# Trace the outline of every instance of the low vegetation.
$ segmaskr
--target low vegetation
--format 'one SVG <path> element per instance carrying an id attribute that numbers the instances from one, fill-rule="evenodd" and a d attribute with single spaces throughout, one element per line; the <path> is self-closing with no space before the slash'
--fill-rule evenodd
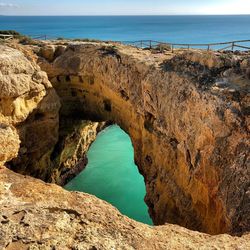
<path id="1" fill-rule="evenodd" d="M 22 36 L 20 33 L 14 30 L 0 30 L 0 34 L 8 35 L 12 35 L 16 38 L 20 37 L 21 36 Z"/>
<path id="2" fill-rule="evenodd" d="M 18 42 L 25 45 L 29 45 L 29 44 L 33 45 L 37 44 L 36 40 L 35 40 L 28 36 L 22 34 L 14 30 L 0 30 L 0 34 L 5 35 L 11 35 L 16 39 L 20 41 Z M 6 41 L 2 40 L 1 39 L 1 43 L 3 43 Z"/>
<path id="3" fill-rule="evenodd" d="M 60 41 L 65 40 L 77 41 L 82 42 L 103 42 L 101 41 L 96 39 L 82 38 L 77 38 L 71 39 L 69 38 L 59 37 L 56 39 Z"/>

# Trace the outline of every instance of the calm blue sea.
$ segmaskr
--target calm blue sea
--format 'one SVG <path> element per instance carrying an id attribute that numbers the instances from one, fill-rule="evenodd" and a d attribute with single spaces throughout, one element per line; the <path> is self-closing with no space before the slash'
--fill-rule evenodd
<path id="1" fill-rule="evenodd" d="M 46 16 L 0 16 L 0 30 L 9 29 L 16 30 L 27 35 L 33 36 L 46 34 L 51 38 L 61 37 L 70 38 L 88 38 L 105 40 L 128 41 L 147 39 L 178 43 L 203 43 L 227 41 L 241 39 L 250 39 L 250 15 L 232 16 L 227 16 L 222 16 Z"/>

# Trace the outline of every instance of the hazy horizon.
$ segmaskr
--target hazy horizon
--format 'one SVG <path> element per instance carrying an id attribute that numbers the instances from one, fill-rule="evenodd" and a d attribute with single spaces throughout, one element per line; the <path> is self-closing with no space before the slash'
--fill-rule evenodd
<path id="1" fill-rule="evenodd" d="M 5 14 L 0 14 L 0 16 L 24 16 L 37 17 L 41 16 L 42 17 L 50 16 L 73 17 L 79 17 L 83 16 L 89 17 L 94 16 L 92 17 L 99 16 L 104 16 L 102 17 L 109 16 L 147 16 L 250 16 L 250 14 L 150 14 L 130 14 L 132 15 L 126 14 L 122 14 L 118 15 L 114 14 L 103 14 L 89 15 L 85 14 L 81 15 L 59 15 L 53 14 L 49 15 L 43 14 L 45 15 L 13 15 L 9 14 L 3 15 Z"/>
<path id="2" fill-rule="evenodd" d="M 171 1 L 165 0 L 125 0 L 94 0 L 90 1 L 78 0 L 73 0 L 69 1 L 65 0 L 61 0 L 59 4 L 56 0 L 43 0 L 43 2 L 31 0 L 3 0 L 3 2 L 0 0 L 0 15 L 13 16 L 119 16 L 162 15 L 166 16 L 179 15 L 250 15 L 250 4 L 249 0 L 207 0 L 203 1 L 197 0 L 188 0 L 190 1 L 182 0 Z"/>

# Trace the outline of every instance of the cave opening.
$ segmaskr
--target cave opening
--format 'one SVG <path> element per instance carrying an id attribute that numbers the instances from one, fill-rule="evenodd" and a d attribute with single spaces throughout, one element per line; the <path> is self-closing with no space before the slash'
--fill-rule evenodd
<path id="1" fill-rule="evenodd" d="M 98 136 L 89 149 L 87 154 L 88 160 L 88 164 L 85 169 L 65 186 L 66 189 L 72 191 L 78 191 L 91 194 L 110 203 L 118 209 L 123 214 L 133 219 L 149 225 L 154 225 L 148 213 L 148 208 L 144 201 L 146 190 L 143 176 L 139 172 L 137 167 L 134 162 L 134 150 L 129 135 L 122 130 L 118 125 L 111 125 L 98 134 Z"/>

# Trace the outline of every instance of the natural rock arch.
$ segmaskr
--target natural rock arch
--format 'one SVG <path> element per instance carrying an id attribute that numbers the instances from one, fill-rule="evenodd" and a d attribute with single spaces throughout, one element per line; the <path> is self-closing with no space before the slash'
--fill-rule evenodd
<path id="1" fill-rule="evenodd" d="M 243 53 L 236 57 L 232 54 L 194 51 L 156 54 L 153 52 L 124 46 L 101 43 L 81 43 L 67 46 L 60 44 L 39 47 L 31 47 L 38 57 L 26 47 L 12 44 L 24 53 L 6 46 L 1 46 L 1 60 L 0 139 L 4 146 L 0 151 L 0 164 L 8 161 L 7 166 L 20 173 L 27 174 L 46 180 L 62 174 L 53 159 L 60 148 L 58 144 L 59 95 L 61 99 L 60 127 L 64 116 L 69 117 L 69 128 L 74 129 L 73 118 L 89 119 L 93 121 L 79 126 L 82 134 L 72 136 L 71 140 L 75 140 L 75 136 L 83 136 L 86 143 L 72 160 L 72 166 L 82 156 L 103 125 L 100 121 L 112 121 L 120 125 L 130 136 L 134 146 L 136 162 L 145 179 L 147 191 L 146 200 L 155 224 L 162 224 L 166 222 L 177 223 L 186 227 L 215 234 L 223 232 L 242 233 L 249 230 L 249 92 L 249 55 Z M 77 166 L 80 170 L 86 163 L 83 156 Z M 37 62 L 48 75 L 40 70 Z"/>
<path id="2" fill-rule="evenodd" d="M 217 89 L 213 87 L 223 72 L 234 67 L 230 61 L 212 53 L 187 53 L 183 56 L 157 58 L 147 51 L 141 51 L 123 46 L 116 47 L 103 44 L 85 44 L 83 45 L 69 45 L 64 52 L 51 63 L 42 58 L 38 60 L 40 67 L 48 73 L 49 78 L 61 99 L 62 106 L 61 115 L 66 116 L 79 116 L 95 121 L 112 121 L 116 123 L 131 136 L 135 152 L 135 161 L 145 178 L 147 192 L 146 201 L 155 224 L 162 224 L 166 222 L 175 223 L 194 229 L 214 234 L 225 232 L 238 232 L 246 229 L 249 225 L 245 224 L 249 215 L 245 204 L 247 197 L 243 194 L 246 190 L 246 181 L 239 180 L 246 175 L 246 160 L 242 162 L 242 158 L 247 157 L 247 130 L 243 112 L 247 97 L 242 89 L 239 99 L 235 98 L 236 89 L 229 93 L 226 88 Z"/>
<path id="3" fill-rule="evenodd" d="M 63 163 L 70 159 L 70 166 L 74 166 L 76 161 L 82 156 L 78 165 L 85 165 L 84 153 L 95 138 L 97 132 L 106 124 L 81 120 L 87 118 L 86 114 L 94 120 L 99 120 L 104 109 L 109 119 L 114 110 L 113 100 L 124 100 L 129 102 L 140 119 L 132 120 L 134 129 L 134 141 L 137 146 L 137 160 L 146 177 L 149 202 L 153 202 L 151 209 L 155 218 L 162 222 L 178 220 L 183 225 L 193 217 L 192 211 L 196 211 L 199 216 L 196 221 L 201 222 L 204 231 L 218 232 L 218 217 L 209 222 L 210 212 L 205 217 L 202 209 L 206 205 L 206 201 L 197 207 L 194 190 L 186 189 L 175 172 L 175 165 L 167 165 L 165 160 L 174 155 L 178 160 L 177 170 L 182 166 L 197 167 L 194 171 L 189 171 L 192 187 L 197 187 L 198 180 L 210 191 L 212 187 L 203 181 L 205 177 L 196 173 L 208 174 L 210 168 L 214 169 L 220 178 L 216 192 L 208 193 L 215 205 L 219 197 L 223 206 L 227 209 L 223 215 L 228 218 L 229 227 L 220 229 L 233 233 L 242 233 L 249 230 L 249 198 L 247 188 L 249 177 L 247 170 L 247 134 L 249 123 L 248 117 L 249 55 L 234 56 L 229 54 L 228 59 L 233 58 L 233 64 L 227 61 L 225 55 L 211 53 L 191 52 L 178 56 L 153 53 L 122 46 L 116 48 L 102 44 L 71 46 L 65 51 L 65 45 L 52 45 L 32 48 L 37 53 L 43 56 L 38 59 L 39 64 L 47 72 L 60 94 L 63 107 L 60 118 L 60 126 L 58 130 L 60 101 L 46 74 L 37 65 L 34 53 L 29 50 L 29 46 L 21 46 L 11 42 L 8 46 L 0 45 L 0 188 L 0 199 L 2 206 L 0 212 L 2 237 L 0 243 L 1 248 L 23 249 L 30 248 L 106 248 L 166 249 L 199 248 L 249 248 L 249 232 L 240 237 L 225 235 L 212 236 L 189 230 L 176 225 L 167 224 L 159 227 L 150 227 L 123 216 L 111 205 L 88 194 L 69 192 L 58 186 L 27 176 L 31 175 L 44 180 L 54 177 L 53 172 L 60 178 L 63 172 L 53 159 L 58 151 Z M 213 147 L 218 155 L 217 162 L 213 162 L 214 152 L 200 146 L 197 156 L 193 160 L 193 153 L 197 146 L 192 139 L 193 134 L 188 130 L 178 131 L 178 126 L 173 128 L 173 121 L 182 121 L 186 127 L 197 128 L 200 114 L 204 111 L 203 107 L 193 116 L 180 117 L 180 112 L 186 104 L 188 114 L 193 115 L 191 107 L 197 108 L 194 101 L 208 105 L 214 112 L 208 112 L 203 124 L 210 124 L 216 140 L 207 141 L 204 145 Z M 92 100 L 99 100 L 97 109 L 89 105 L 83 109 L 81 104 L 88 89 L 78 87 L 84 83 L 92 85 L 105 85 L 111 94 L 99 92 L 100 97 Z M 176 204 L 180 212 L 187 212 L 168 219 L 168 211 L 172 216 L 171 204 Z M 60 132 L 68 132 L 66 148 L 60 148 Z M 222 86 L 215 82 L 222 72 L 234 85 L 223 82 Z M 77 146 L 80 150 L 67 159 L 68 146 L 72 147 Z M 190 135 L 187 142 L 188 152 L 180 146 L 184 135 Z M 122 115 L 124 111 L 115 113 L 120 122 L 126 122 Z M 177 114 L 168 109 L 170 103 L 179 104 L 174 110 Z M 219 137 L 229 128 L 234 130 L 226 137 Z M 66 124 L 62 123 L 64 114 L 69 116 Z M 195 92 L 191 95 L 184 95 L 190 88 Z M 207 197 L 205 192 L 198 194 L 197 198 Z M 200 85 L 205 80 L 212 80 L 210 84 Z M 155 149 L 155 154 L 149 154 L 150 146 Z M 190 203 L 183 203 L 181 193 Z M 196 224 L 185 224 L 189 227 L 198 228 Z M 24 175 L 17 174 L 5 167 L 11 168 Z M 196 136 L 200 137 L 200 131 L 195 130 Z M 186 157 L 182 157 L 181 152 L 187 152 Z M 168 117 L 168 124 L 164 122 L 164 118 Z M 164 59 L 168 60 L 160 66 Z M 118 107 L 124 103 L 119 101 Z M 93 112 L 87 112 L 90 107 Z M 186 161 L 180 165 L 180 160 Z M 150 98 L 145 92 L 149 91 Z M 169 187 L 172 193 L 167 192 Z M 72 66 L 76 71 L 70 70 Z"/>

